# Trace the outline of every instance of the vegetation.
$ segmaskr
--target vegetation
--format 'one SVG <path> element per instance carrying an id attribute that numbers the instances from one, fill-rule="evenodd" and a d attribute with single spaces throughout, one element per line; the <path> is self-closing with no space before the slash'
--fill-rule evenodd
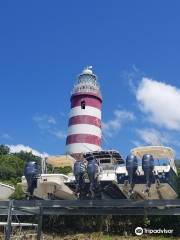
<path id="1" fill-rule="evenodd" d="M 136 240 L 147 239 L 147 236 L 128 236 L 124 237 L 124 236 L 104 234 L 100 232 L 100 233 L 85 234 L 81 233 L 77 234 L 59 235 L 54 234 L 50 235 L 43 235 L 44 239 L 47 240 L 125 240 Z M 148 236 L 148 240 L 177 240 L 180 238 L 170 237 L 154 236 L 150 235 L 152 236 Z"/>
<path id="2" fill-rule="evenodd" d="M 9 182 L 14 185 L 15 184 L 16 186 L 17 182 L 21 181 L 21 177 L 23 173 L 24 162 L 25 161 L 20 158 L 14 155 L 4 155 L 0 156 L 0 179 L 1 179 L 5 181 Z"/>
<path id="3" fill-rule="evenodd" d="M 15 187 L 15 191 L 10 197 L 10 199 L 14 199 L 19 200 L 25 199 L 26 196 L 25 195 L 23 191 L 22 190 L 21 186 L 17 184 Z"/>
<path id="4" fill-rule="evenodd" d="M 110 236 L 114 235 L 125 236 L 131 236 L 135 235 L 135 228 L 141 226 L 142 228 L 153 229 L 173 229 L 173 237 L 180 236 L 180 228 L 179 230 L 180 216 L 152 216 L 148 218 L 141 216 L 50 216 L 43 219 L 44 232 L 51 232 L 57 235 L 61 234 L 68 235 L 73 235 L 80 233 L 84 234 L 88 233 L 90 234 L 97 233 L 104 233 L 101 235 Z M 168 236 L 171 237 L 172 235 Z"/>
<path id="5" fill-rule="evenodd" d="M 175 164 L 177 168 L 180 168 L 180 160 L 175 160 Z"/>
<path id="6" fill-rule="evenodd" d="M 15 192 L 11 197 L 11 199 L 23 199 L 25 196 L 22 191 L 20 186 L 16 183 L 21 182 L 21 178 L 23 174 L 24 167 L 26 162 L 30 161 L 34 161 L 38 163 L 40 166 L 41 160 L 41 158 L 32 154 L 32 152 L 26 152 L 22 151 L 18 153 L 10 153 L 10 151 L 9 147 L 4 145 L 0 145 L 0 182 L 15 186 Z M 67 174 L 71 171 L 71 167 L 67 166 L 68 167 L 56 167 L 54 168 L 50 165 L 48 165 L 48 173 L 58 173 Z"/>
<path id="7" fill-rule="evenodd" d="M 65 174 L 65 175 L 71 172 L 72 172 L 72 168 L 70 166 L 58 167 L 53 167 L 53 166 L 48 164 L 47 167 L 48 173 L 56 173 Z"/>
<path id="8" fill-rule="evenodd" d="M 23 170 L 26 162 L 29 161 L 34 161 L 38 163 L 40 166 L 41 160 L 41 158 L 32 154 L 32 152 L 26 152 L 22 151 L 18 153 L 10 153 L 10 149 L 6 146 L 4 145 L 0 145 L 0 181 L 6 183 L 11 184 L 16 186 L 17 183 L 21 181 L 21 178 L 23 174 Z M 67 174 L 71 171 L 71 167 L 68 166 L 64 167 L 56 167 L 54 168 L 50 165 L 48 165 L 48 173 L 58 173 Z"/>
<path id="9" fill-rule="evenodd" d="M 9 147 L 1 144 L 0 147 L 0 156 L 9 154 L 10 151 Z"/>
<path id="10" fill-rule="evenodd" d="M 39 165 L 41 162 L 41 158 L 38 156 L 33 155 L 32 152 L 26 152 L 22 151 L 18 153 L 14 153 L 14 157 L 15 156 L 23 160 L 24 162 L 33 161 L 37 162 Z"/>

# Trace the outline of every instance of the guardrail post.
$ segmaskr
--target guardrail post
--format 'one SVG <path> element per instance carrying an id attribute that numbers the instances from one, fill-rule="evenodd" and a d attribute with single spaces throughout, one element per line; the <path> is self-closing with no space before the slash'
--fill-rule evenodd
<path id="1" fill-rule="evenodd" d="M 43 215 L 43 208 L 44 207 L 40 206 L 39 213 L 38 227 L 37 236 L 37 240 L 41 240 L 42 231 L 42 227 Z"/>
<path id="2" fill-rule="evenodd" d="M 12 231 L 11 227 L 12 215 L 13 201 L 14 200 L 10 200 L 9 205 L 8 213 L 7 224 L 5 228 L 5 240 L 10 240 L 11 236 L 11 229 Z"/>

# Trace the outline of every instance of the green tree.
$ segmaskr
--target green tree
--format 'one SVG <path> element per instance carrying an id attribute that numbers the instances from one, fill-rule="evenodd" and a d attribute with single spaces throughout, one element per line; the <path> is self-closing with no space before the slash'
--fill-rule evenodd
<path id="1" fill-rule="evenodd" d="M 1 144 L 0 147 L 0 155 L 5 155 L 9 154 L 10 150 L 8 146 Z"/>
<path id="2" fill-rule="evenodd" d="M 26 162 L 29 161 L 34 161 L 40 164 L 41 160 L 42 159 L 38 156 L 33 155 L 32 152 L 29 152 L 21 151 L 17 153 L 14 153 L 14 155 L 23 160 Z"/>
<path id="3" fill-rule="evenodd" d="M 23 171 L 24 165 L 25 164 L 24 160 L 19 158 L 19 157 L 12 155 L 4 155 L 0 156 L 0 180 L 3 181 L 7 181 L 12 183 L 15 184 L 20 181 L 21 181 L 21 176 L 23 175 Z"/>

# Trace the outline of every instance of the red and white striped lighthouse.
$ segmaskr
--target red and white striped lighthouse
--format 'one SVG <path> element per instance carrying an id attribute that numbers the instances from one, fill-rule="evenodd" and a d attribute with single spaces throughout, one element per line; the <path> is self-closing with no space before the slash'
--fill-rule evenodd
<path id="1" fill-rule="evenodd" d="M 71 108 L 69 118 L 68 129 L 68 133 L 66 141 L 66 152 L 76 157 L 80 154 L 86 152 L 100 150 L 101 148 L 101 110 L 102 100 L 100 90 L 97 81 L 97 77 L 92 71 L 90 66 L 83 70 L 81 74 L 79 75 L 76 83 L 74 86 L 71 96 Z"/>

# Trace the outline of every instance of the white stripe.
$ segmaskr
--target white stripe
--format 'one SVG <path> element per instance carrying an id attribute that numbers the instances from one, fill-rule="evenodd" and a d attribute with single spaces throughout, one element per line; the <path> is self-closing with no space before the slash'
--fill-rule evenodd
<path id="1" fill-rule="evenodd" d="M 98 109 L 94 107 L 88 106 L 87 105 L 85 109 L 81 109 L 81 106 L 78 106 L 73 108 L 70 111 L 69 118 L 76 116 L 82 115 L 86 115 L 93 116 L 99 119 L 101 119 L 101 111 Z"/>
<path id="2" fill-rule="evenodd" d="M 68 129 L 68 136 L 74 134 L 89 134 L 97 136 L 100 138 L 101 138 L 101 129 L 98 127 L 93 125 L 87 124 L 77 124 L 70 126 Z"/>
<path id="3" fill-rule="evenodd" d="M 70 144 L 66 145 L 66 152 L 69 154 L 79 153 L 83 153 L 91 151 L 94 151 L 101 150 L 101 147 L 93 144 L 81 143 L 72 143 L 74 144 Z"/>

